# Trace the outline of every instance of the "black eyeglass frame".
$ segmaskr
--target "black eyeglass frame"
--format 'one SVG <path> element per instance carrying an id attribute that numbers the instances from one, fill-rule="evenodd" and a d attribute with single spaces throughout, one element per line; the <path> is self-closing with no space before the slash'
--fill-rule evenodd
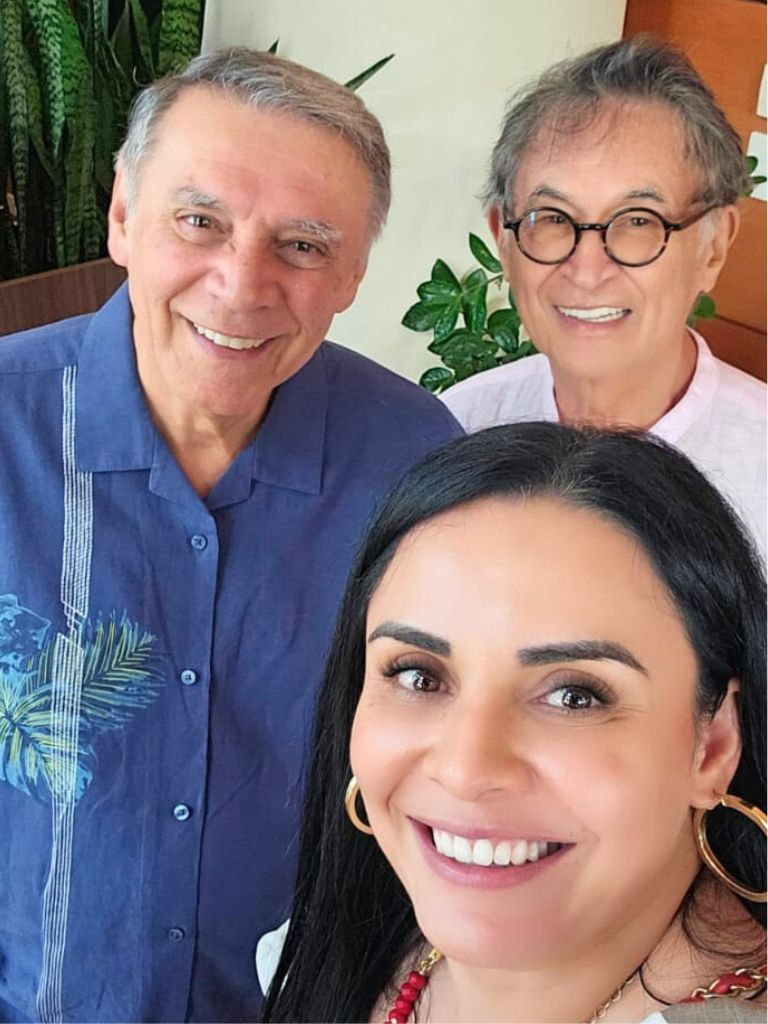
<path id="1" fill-rule="evenodd" d="M 627 207 L 618 211 L 604 223 L 593 222 L 578 223 L 567 212 L 555 207 L 535 207 L 527 210 L 517 220 L 509 220 L 503 210 L 503 225 L 504 229 L 513 231 L 518 248 L 523 255 L 534 262 L 544 265 L 556 265 L 566 262 L 575 252 L 583 232 L 588 231 L 600 231 L 604 252 L 614 262 L 622 266 L 635 267 L 646 266 L 656 261 L 666 249 L 672 231 L 681 231 L 691 226 L 720 205 L 714 204 L 679 222 L 669 221 L 655 210 L 641 207 Z M 607 244 L 607 232 L 614 220 L 628 213 L 649 214 L 661 223 L 665 231 L 663 244 L 657 254 L 650 259 L 637 263 L 627 262 L 614 257 Z M 521 223 L 533 212 L 553 212 L 565 218 L 571 225 L 574 231 L 574 243 L 568 254 L 558 260 L 546 260 L 537 258 L 526 251 L 520 243 L 519 230 Z"/>

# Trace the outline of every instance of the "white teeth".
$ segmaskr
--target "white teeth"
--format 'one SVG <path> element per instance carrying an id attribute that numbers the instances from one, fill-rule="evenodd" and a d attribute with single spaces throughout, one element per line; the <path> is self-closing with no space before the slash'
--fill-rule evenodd
<path id="1" fill-rule="evenodd" d="M 547 841 L 518 839 L 513 841 L 503 840 L 495 843 L 488 839 L 471 840 L 441 830 L 433 829 L 432 834 L 435 847 L 441 855 L 465 864 L 474 864 L 486 867 L 493 865 L 500 866 L 520 866 L 526 862 L 534 862 L 547 856 L 550 851 Z"/>
<path id="2" fill-rule="evenodd" d="M 473 848 L 472 863 L 482 866 L 489 866 L 493 863 L 494 849 L 490 841 L 485 839 L 475 841 Z"/>
<path id="3" fill-rule="evenodd" d="M 598 307 L 590 309 L 569 308 L 557 306 L 557 310 L 564 315 L 578 320 L 590 322 L 607 322 L 621 318 L 629 311 L 625 308 L 611 307 Z"/>
<path id="4" fill-rule="evenodd" d="M 472 863 L 472 845 L 469 840 L 462 837 L 453 836 L 453 858 L 462 863 Z"/>
<path id="5" fill-rule="evenodd" d="M 525 839 L 519 839 L 514 842 L 511 848 L 510 863 L 515 866 L 520 866 L 526 861 L 529 850 L 529 845 Z"/>
<path id="6" fill-rule="evenodd" d="M 511 858 L 511 847 L 510 843 L 506 841 L 501 841 L 496 847 L 493 858 L 493 863 L 499 866 L 508 866 Z"/>
<path id="7" fill-rule="evenodd" d="M 219 346 L 237 350 L 243 350 L 257 348 L 261 346 L 266 339 L 240 338 L 226 335 L 220 332 L 209 329 L 197 324 L 193 324 L 197 333 Z"/>

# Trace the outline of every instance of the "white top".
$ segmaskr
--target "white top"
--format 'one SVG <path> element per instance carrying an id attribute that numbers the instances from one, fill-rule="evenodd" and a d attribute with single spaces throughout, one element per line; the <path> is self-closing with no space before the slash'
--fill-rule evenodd
<path id="1" fill-rule="evenodd" d="M 694 375 L 683 397 L 650 430 L 657 436 L 673 444 L 689 457 L 724 494 L 749 526 L 763 552 L 766 546 L 766 384 L 714 357 L 705 340 L 695 332 L 691 332 L 697 344 L 697 360 Z M 452 387 L 441 398 L 469 433 L 494 425 L 523 421 L 558 421 L 558 414 L 549 359 L 541 353 L 478 374 Z"/>

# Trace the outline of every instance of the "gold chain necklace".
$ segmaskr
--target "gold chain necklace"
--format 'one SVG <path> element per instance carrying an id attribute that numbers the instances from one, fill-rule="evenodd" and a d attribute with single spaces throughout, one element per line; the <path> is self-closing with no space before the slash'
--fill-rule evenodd
<path id="1" fill-rule="evenodd" d="M 410 972 L 404 983 L 399 987 L 398 996 L 385 1018 L 386 1024 L 406 1024 L 417 1002 L 428 983 L 429 976 L 433 968 L 442 958 L 440 951 L 434 948 L 419 961 L 416 969 Z M 627 990 L 639 976 L 639 971 L 634 971 L 604 1003 L 600 1005 L 586 1024 L 596 1024 L 603 1019 L 612 1006 L 619 1002 Z"/>

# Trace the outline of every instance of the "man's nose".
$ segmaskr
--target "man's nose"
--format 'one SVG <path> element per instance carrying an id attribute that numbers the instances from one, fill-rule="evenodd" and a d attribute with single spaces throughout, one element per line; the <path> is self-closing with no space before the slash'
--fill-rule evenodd
<path id="1" fill-rule="evenodd" d="M 572 283 L 585 290 L 593 290 L 619 272 L 619 266 L 610 258 L 605 250 L 602 233 L 599 229 L 581 230 L 575 249 L 571 255 L 561 266 L 562 271 Z"/>
<path id="2" fill-rule="evenodd" d="M 280 300 L 282 290 L 281 281 L 285 266 L 270 249 L 261 245 L 251 245 L 218 253 L 211 277 L 212 286 L 215 296 L 233 310 L 248 310 L 274 307 Z"/>
<path id="3" fill-rule="evenodd" d="M 511 711 L 499 713 L 497 708 L 470 708 L 456 705 L 444 718 L 425 758 L 424 767 L 428 775 L 455 798 L 467 802 L 474 802 L 502 794 L 520 796 L 531 790 L 535 784 L 535 770 L 529 759 L 524 726 Z"/>

